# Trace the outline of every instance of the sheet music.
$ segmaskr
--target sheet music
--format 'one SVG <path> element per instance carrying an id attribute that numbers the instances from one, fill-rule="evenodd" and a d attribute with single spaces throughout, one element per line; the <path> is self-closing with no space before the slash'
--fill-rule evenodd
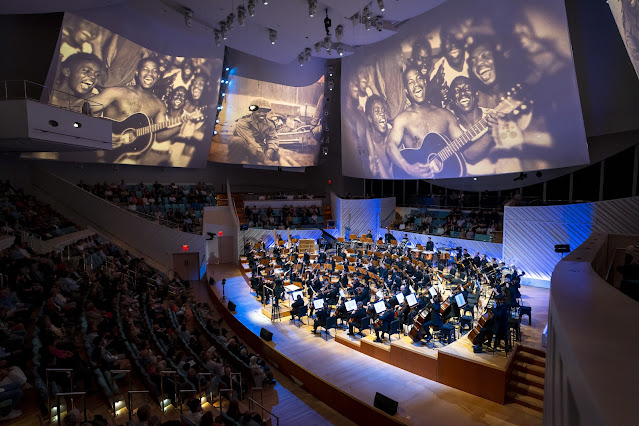
<path id="1" fill-rule="evenodd" d="M 406 300 L 409 306 L 412 307 L 418 304 L 416 297 L 414 293 L 412 293 L 407 296 L 406 295 Z"/>
<path id="2" fill-rule="evenodd" d="M 396 298 L 399 304 L 402 304 L 404 302 L 405 298 L 403 294 L 401 293 L 397 293 L 396 296 Z"/>
<path id="3" fill-rule="evenodd" d="M 357 302 L 353 299 L 352 299 L 345 302 L 345 307 L 347 311 L 347 312 L 351 312 L 355 310 L 357 307 Z"/>
<path id="4" fill-rule="evenodd" d="M 315 299 L 317 300 L 313 300 L 313 303 L 315 310 L 323 308 L 324 304 L 324 299 Z"/>
<path id="5" fill-rule="evenodd" d="M 374 304 L 374 306 L 375 310 L 378 315 L 383 313 L 386 309 L 386 306 L 384 301 L 382 300 Z"/>

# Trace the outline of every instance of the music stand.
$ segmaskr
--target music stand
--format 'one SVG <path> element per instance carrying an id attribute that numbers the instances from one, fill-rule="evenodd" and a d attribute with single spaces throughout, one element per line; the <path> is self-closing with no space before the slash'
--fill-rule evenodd
<path id="1" fill-rule="evenodd" d="M 406 300 L 410 308 L 418 304 L 418 302 L 414 293 L 412 293 L 407 296 L 406 295 Z"/>
<path id="2" fill-rule="evenodd" d="M 313 305 L 315 310 L 322 309 L 324 306 L 324 299 L 316 299 L 314 300 L 313 301 Z"/>
<path id="3" fill-rule="evenodd" d="M 357 304 L 356 300 L 352 299 L 345 302 L 345 307 L 347 311 L 349 313 L 353 311 L 357 308 Z"/>
<path id="4" fill-rule="evenodd" d="M 373 305 L 377 314 L 380 315 L 384 312 L 386 311 L 386 306 L 384 301 L 382 300 L 378 302 L 377 302 Z"/>
<path id="5" fill-rule="evenodd" d="M 402 302 L 403 304 L 405 299 L 403 294 L 402 293 L 398 293 L 394 296 L 397 298 L 397 301 L 401 306 Z"/>

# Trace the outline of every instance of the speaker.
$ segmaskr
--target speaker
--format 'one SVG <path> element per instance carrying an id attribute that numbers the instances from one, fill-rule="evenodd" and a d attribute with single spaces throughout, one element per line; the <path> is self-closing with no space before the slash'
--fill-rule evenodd
<path id="1" fill-rule="evenodd" d="M 378 408 L 392 416 L 396 414 L 398 406 L 398 402 L 378 392 L 375 394 L 374 405 L 377 409 Z"/>
<path id="2" fill-rule="evenodd" d="M 236 308 L 236 306 L 233 302 L 229 300 L 228 305 L 228 310 L 232 312 L 235 312 Z"/>
<path id="3" fill-rule="evenodd" d="M 560 253 L 568 253 L 572 250 L 570 250 L 570 245 L 568 244 L 557 244 L 559 245 L 555 245 L 555 252 Z"/>
<path id="4" fill-rule="evenodd" d="M 269 331 L 262 327 L 260 333 L 260 337 L 265 340 L 268 341 L 272 341 L 272 338 L 273 334 Z"/>

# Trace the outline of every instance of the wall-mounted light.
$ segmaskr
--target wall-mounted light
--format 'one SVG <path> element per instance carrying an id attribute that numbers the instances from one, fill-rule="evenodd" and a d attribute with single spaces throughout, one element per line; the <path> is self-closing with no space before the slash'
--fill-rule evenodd
<path id="1" fill-rule="evenodd" d="M 273 29 L 269 29 L 269 39 L 271 43 L 271 44 L 275 44 L 275 43 L 277 39 L 277 31 Z"/>
<path id="2" fill-rule="evenodd" d="M 334 87 L 334 82 L 331 80 L 329 80 L 327 84 L 327 86 L 330 92 L 331 91 L 332 91 Z"/>
<path id="3" fill-rule="evenodd" d="M 339 44 L 336 49 L 339 56 L 343 56 L 343 48 L 342 44 Z"/>
<path id="4" fill-rule="evenodd" d="M 333 65 L 329 65 L 328 68 L 328 73 L 329 77 L 332 77 L 334 73 L 334 67 Z"/>
<path id="5" fill-rule="evenodd" d="M 269 4 L 269 1 L 267 0 L 262 0 L 262 4 L 265 6 Z"/>
<path id="6" fill-rule="evenodd" d="M 222 36 L 222 37 L 225 41 L 228 37 L 228 33 L 227 29 L 226 24 L 225 22 L 220 22 L 220 32 Z"/>
<path id="7" fill-rule="evenodd" d="M 381 32 L 383 29 L 383 17 L 381 16 L 377 16 L 375 20 L 375 26 L 377 30 Z"/>
<path id="8" fill-rule="evenodd" d="M 384 12 L 385 10 L 384 1 L 382 0 L 377 0 L 377 3 L 381 12 Z"/>
<path id="9" fill-rule="evenodd" d="M 340 23 L 335 29 L 335 36 L 337 41 L 340 42 L 342 41 L 344 28 Z"/>
<path id="10" fill-rule="evenodd" d="M 316 53 L 320 53 L 321 52 L 322 44 L 323 43 L 318 42 L 314 44 L 314 48 Z"/>
<path id="11" fill-rule="evenodd" d="M 303 53 L 300 53 L 298 56 L 298 62 L 300 66 L 304 66 L 303 65 L 305 61 L 305 58 Z"/>
<path id="12" fill-rule="evenodd" d="M 48 124 L 52 127 L 58 127 L 59 123 L 57 121 L 53 120 L 49 120 Z"/>

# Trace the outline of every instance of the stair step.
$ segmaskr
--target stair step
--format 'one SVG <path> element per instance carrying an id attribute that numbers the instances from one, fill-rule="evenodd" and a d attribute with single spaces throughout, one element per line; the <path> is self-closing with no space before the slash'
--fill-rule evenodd
<path id="1" fill-rule="evenodd" d="M 514 382 L 509 383 L 509 390 L 517 393 L 518 394 L 527 396 L 543 401 L 544 397 L 544 390 L 539 388 L 522 383 Z"/>
<path id="2" fill-rule="evenodd" d="M 513 370 L 511 374 L 511 382 L 516 381 L 514 382 L 524 383 L 544 390 L 544 379 L 538 376 L 534 375 L 521 371 Z"/>
<path id="3" fill-rule="evenodd" d="M 545 378 L 545 368 L 535 365 L 516 360 L 515 359 L 514 366 L 514 370 L 521 371 L 543 378 Z"/>
<path id="4" fill-rule="evenodd" d="M 523 352 L 535 355 L 539 357 L 546 358 L 546 352 L 540 349 L 528 347 L 526 346 L 520 346 L 519 352 Z"/>
<path id="5" fill-rule="evenodd" d="M 523 352 L 519 351 L 516 356 L 516 360 L 535 365 L 545 368 L 546 363 L 546 359 L 526 352 Z"/>
<path id="6" fill-rule="evenodd" d="M 521 405 L 539 412 L 543 412 L 543 401 L 524 395 L 521 395 L 511 391 L 507 392 L 507 399 L 511 402 Z"/>

